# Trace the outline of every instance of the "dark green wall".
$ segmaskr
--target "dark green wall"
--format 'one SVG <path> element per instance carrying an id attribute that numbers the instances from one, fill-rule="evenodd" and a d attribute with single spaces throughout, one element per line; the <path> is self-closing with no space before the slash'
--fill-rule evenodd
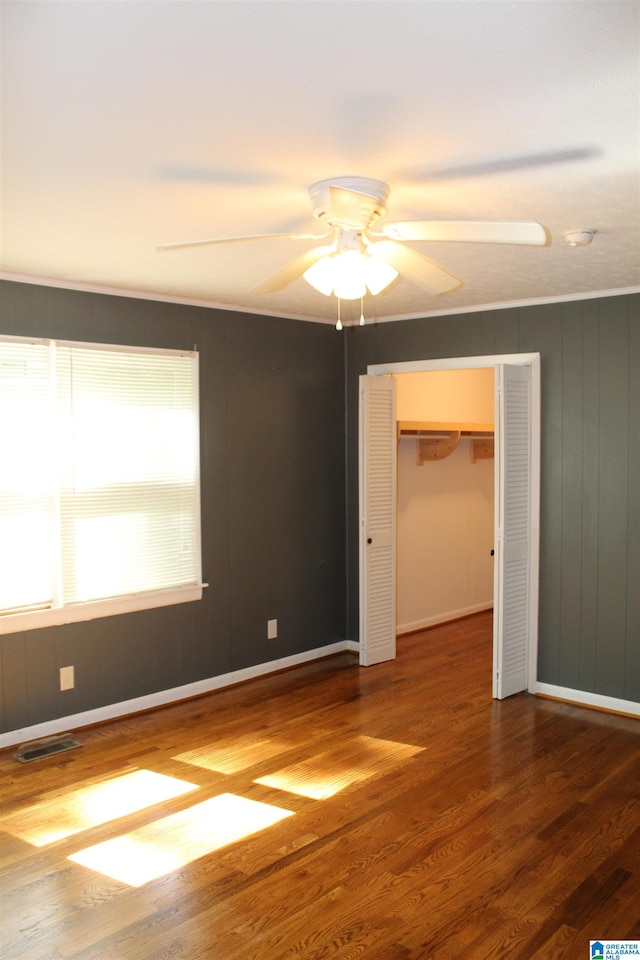
<path id="1" fill-rule="evenodd" d="M 200 355 L 203 576 L 208 586 L 203 601 L 0 637 L 0 730 L 7 731 L 135 698 L 345 640 L 345 462 L 343 341 L 330 326 L 193 307 L 5 282 L 0 285 L 0 330 L 7 334 L 190 349 L 196 344 Z M 59 692 L 59 666 L 75 665 L 75 690 Z M 267 619 L 278 618 L 279 639 L 267 642 Z"/>
<path id="2" fill-rule="evenodd" d="M 358 638 L 357 456 L 358 375 L 366 372 L 368 364 L 449 357 L 537 352 L 541 354 L 542 422 L 541 480 L 541 547 L 538 681 L 632 701 L 640 702 L 640 296 L 634 295 L 374 325 L 346 330 L 348 438 L 348 612 L 349 636 Z"/>

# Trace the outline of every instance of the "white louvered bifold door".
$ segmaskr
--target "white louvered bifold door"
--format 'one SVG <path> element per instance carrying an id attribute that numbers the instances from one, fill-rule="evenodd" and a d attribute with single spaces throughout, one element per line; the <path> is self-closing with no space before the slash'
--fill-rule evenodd
<path id="1" fill-rule="evenodd" d="M 396 491 L 397 445 L 395 403 L 395 380 L 389 376 L 360 376 L 360 429 L 359 433 L 360 455 L 359 467 L 360 491 L 360 664 L 366 666 L 394 659 L 396 654 Z"/>
<path id="2" fill-rule="evenodd" d="M 496 563 L 494 597 L 494 670 L 493 694 L 498 700 L 527 689 L 527 679 L 530 621 L 530 581 L 529 574 L 531 465 L 530 366 L 497 365 L 496 370 L 496 438 L 499 445 L 496 481 Z"/>

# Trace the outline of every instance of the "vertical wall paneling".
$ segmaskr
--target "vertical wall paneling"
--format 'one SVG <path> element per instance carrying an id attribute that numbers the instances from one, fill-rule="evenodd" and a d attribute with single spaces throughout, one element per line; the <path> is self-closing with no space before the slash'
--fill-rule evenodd
<path id="1" fill-rule="evenodd" d="M 498 354 L 515 354 L 521 351 L 519 340 L 519 311 L 515 309 L 495 311 L 494 318 L 495 334 L 493 339 L 495 344 L 491 351 L 482 351 Z"/>
<path id="2" fill-rule="evenodd" d="M 29 640 L 29 633 L 22 633 L 12 636 L 4 637 L 1 642 L 2 650 L 2 699 L 4 719 L 7 729 L 17 729 L 30 724 L 33 708 L 28 695 L 28 675 L 25 643 Z"/>
<path id="3" fill-rule="evenodd" d="M 178 613 L 168 613 L 170 635 L 180 635 L 179 658 L 173 669 L 178 670 L 179 683 L 193 683 L 203 675 L 212 676 L 231 670 L 229 640 L 230 577 L 227 546 L 229 535 L 229 508 L 230 426 L 228 402 L 227 371 L 233 364 L 229 356 L 228 329 L 233 317 L 217 311 L 209 311 L 207 316 L 182 311 L 179 319 L 186 324 L 190 342 L 199 350 L 201 471 L 201 525 L 206 534 L 202 540 L 203 581 L 208 584 L 205 603 L 192 605 L 187 619 Z M 170 649 L 163 652 L 163 665 L 171 654 Z"/>
<path id="4" fill-rule="evenodd" d="M 538 662 L 538 679 L 553 676 L 558 682 L 561 638 L 560 630 L 562 587 L 560 564 L 562 553 L 563 416 L 562 359 L 562 306 L 549 307 L 537 306 L 522 312 L 520 323 L 521 349 L 536 350 L 541 353 L 541 377 L 542 389 L 541 412 L 541 504 L 540 527 L 540 591 L 541 599 L 539 613 L 539 636 L 545 640 L 539 647 Z"/>
<path id="5" fill-rule="evenodd" d="M 229 365 L 227 374 L 229 469 L 229 547 L 231 670 L 237 670 L 274 657 L 292 655 L 308 648 L 322 622 L 328 635 L 326 643 L 344 639 L 344 553 L 336 554 L 335 535 L 344 526 L 344 473 L 342 341 L 331 327 L 287 321 L 271 321 L 237 316 L 228 328 Z M 278 619 L 278 643 L 267 639 L 268 619 Z"/>
<path id="6" fill-rule="evenodd" d="M 629 348 L 627 301 L 623 298 L 608 301 L 606 313 L 601 311 L 599 321 L 599 383 L 600 443 L 599 460 L 598 615 L 597 692 L 607 696 L 622 697 L 624 693 L 624 679 L 627 597 L 628 548 L 629 444 Z"/>
<path id="7" fill-rule="evenodd" d="M 581 504 L 581 555 L 579 559 L 580 620 L 569 633 L 570 624 L 566 624 L 565 645 L 573 644 L 579 655 L 579 667 L 575 684 L 580 689 L 596 691 L 598 580 L 598 530 L 600 422 L 599 391 L 599 311 L 597 301 L 587 301 L 581 305 L 581 344 L 582 378 L 581 397 L 582 421 L 581 425 L 583 457 L 580 474 L 575 481 L 582 491 Z"/>
<path id="8" fill-rule="evenodd" d="M 573 641 L 581 628 L 581 582 L 575 574 L 579 569 L 582 554 L 583 450 L 583 432 L 579 426 L 583 420 L 583 380 L 582 317 L 581 304 L 573 302 L 562 306 L 562 431 L 561 565 L 563 571 L 560 603 L 558 673 L 559 682 L 565 685 L 580 672 L 580 647 Z"/>
<path id="9" fill-rule="evenodd" d="M 629 437 L 628 441 L 629 461 L 629 474 L 628 485 L 629 495 L 627 528 L 628 532 L 627 557 L 629 587 L 627 591 L 625 664 L 624 669 L 624 698 L 636 702 L 640 702 L 640 591 L 636 588 L 640 581 L 640 374 L 640 303 L 628 303 L 629 315 L 629 350 L 628 359 L 629 381 Z"/>

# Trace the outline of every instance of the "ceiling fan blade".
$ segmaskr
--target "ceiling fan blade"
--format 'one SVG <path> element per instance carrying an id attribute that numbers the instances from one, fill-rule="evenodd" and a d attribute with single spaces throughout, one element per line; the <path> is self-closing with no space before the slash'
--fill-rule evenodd
<path id="1" fill-rule="evenodd" d="M 305 271 L 324 256 L 335 252 L 336 248 L 335 243 L 314 248 L 305 252 L 286 265 L 264 281 L 254 287 L 252 292 L 269 293 L 281 290 L 303 275 Z"/>
<path id="2" fill-rule="evenodd" d="M 331 231 L 324 234 L 302 233 L 284 233 L 260 235 L 237 236 L 178 242 L 159 245 L 156 249 L 160 251 L 208 245 L 223 244 L 261 240 L 279 239 L 298 240 L 322 240 L 331 235 Z"/>
<path id="3" fill-rule="evenodd" d="M 163 180 L 187 183 L 202 183 L 219 184 L 225 186 L 260 186 L 280 182 L 282 177 L 263 170 L 242 170 L 212 166 L 179 164 L 163 166 L 158 173 Z"/>
<path id="4" fill-rule="evenodd" d="M 568 163 L 577 162 L 598 156 L 601 151 L 594 147 L 580 147 L 563 150 L 524 154 L 517 156 L 488 159 L 466 164 L 452 165 L 445 168 L 428 168 L 405 170 L 399 175 L 408 180 L 437 181 L 477 177 Z"/>
<path id="5" fill-rule="evenodd" d="M 435 263 L 416 251 L 392 239 L 388 239 L 368 244 L 368 248 L 373 255 L 380 256 L 395 268 L 401 276 L 409 279 L 426 291 L 433 294 L 438 294 L 448 292 L 462 286 L 462 282 Z"/>
<path id="6" fill-rule="evenodd" d="M 548 232 L 541 224 L 531 221 L 400 221 L 387 223 L 382 226 L 382 235 L 398 241 L 442 241 L 545 245 L 551 241 Z"/>

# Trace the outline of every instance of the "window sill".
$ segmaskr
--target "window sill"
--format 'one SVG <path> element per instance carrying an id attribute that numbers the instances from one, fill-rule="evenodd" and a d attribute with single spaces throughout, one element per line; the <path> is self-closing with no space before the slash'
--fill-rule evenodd
<path id="1" fill-rule="evenodd" d="M 30 630 L 91 620 L 102 617 L 115 616 L 150 609 L 200 600 L 204 588 L 208 584 L 199 584 L 172 590 L 76 604 L 65 607 L 25 612 L 0 616 L 0 635 L 9 634 Z"/>

